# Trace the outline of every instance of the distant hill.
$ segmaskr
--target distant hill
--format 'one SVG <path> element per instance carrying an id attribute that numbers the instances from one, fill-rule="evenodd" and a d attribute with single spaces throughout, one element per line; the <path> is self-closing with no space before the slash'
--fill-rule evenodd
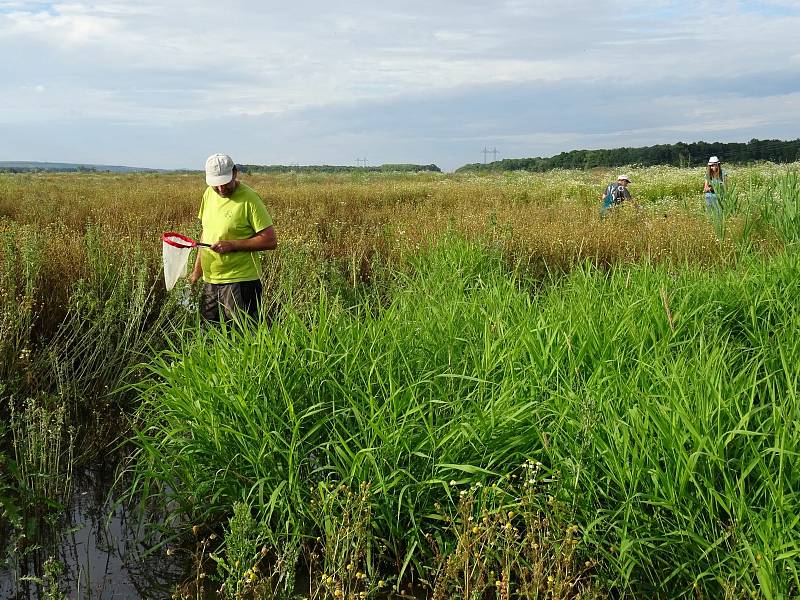
<path id="1" fill-rule="evenodd" d="M 409 164 L 387 164 L 363 167 L 355 166 L 323 165 L 260 165 L 238 164 L 239 169 L 244 173 L 277 173 L 300 172 L 326 173 L 361 172 L 440 172 L 440 168 L 434 164 L 427 165 Z M 0 172 L 98 172 L 121 173 L 154 172 L 193 172 L 202 173 L 202 169 L 195 170 L 179 169 L 171 170 L 109 165 L 23 161 L 0 161 Z"/>
<path id="2" fill-rule="evenodd" d="M 658 165 L 685 166 L 683 167 L 706 165 L 710 156 L 718 156 L 722 162 L 738 164 L 762 161 L 781 163 L 800 161 L 800 139 L 788 141 L 753 139 L 746 143 L 703 142 L 667 144 L 641 147 L 625 147 L 613 149 L 585 150 L 575 150 L 544 158 L 539 157 L 531 158 L 506 159 L 489 163 L 471 163 L 458 168 L 455 172 L 482 172 L 524 170 L 540 172 L 558 168 L 573 169 L 584 169 L 598 167 L 619 167 L 627 165 L 653 166 Z"/>
<path id="3" fill-rule="evenodd" d="M 0 172 L 100 172 L 123 173 L 146 172 L 161 172 L 164 170 L 144 168 L 112 165 L 81 164 L 73 163 L 35 162 L 33 161 L 0 161 Z"/>
<path id="4" fill-rule="evenodd" d="M 247 173 L 277 173 L 300 172 L 327 173 L 360 172 L 440 172 L 440 168 L 436 164 L 423 165 L 402 163 L 404 164 L 385 164 L 377 166 L 368 166 L 364 167 L 356 166 L 324 165 L 257 165 L 241 164 L 237 165 L 242 172 Z"/>

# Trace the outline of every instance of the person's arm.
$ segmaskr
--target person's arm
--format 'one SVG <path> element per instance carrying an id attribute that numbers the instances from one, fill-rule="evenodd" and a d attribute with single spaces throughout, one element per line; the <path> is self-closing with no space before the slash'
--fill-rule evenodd
<path id="1" fill-rule="evenodd" d="M 202 249 L 198 246 L 197 250 L 195 263 L 193 271 L 189 276 L 189 281 L 191 285 L 193 285 L 202 278 L 203 274 L 201 259 L 201 253 Z M 201 232 L 199 239 L 202 240 L 202 220 L 206 194 L 208 190 L 207 189 L 205 194 L 204 192 L 200 205 L 200 208 L 197 217 Z"/>
<path id="2" fill-rule="evenodd" d="M 200 254 L 202 250 L 198 247 L 194 268 L 192 272 L 189 277 L 189 281 L 191 285 L 194 285 L 198 280 L 202 278 L 203 273 Z"/>
<path id="3" fill-rule="evenodd" d="M 240 240 L 221 240 L 212 245 L 210 249 L 220 254 L 225 254 L 230 252 L 245 251 L 251 251 L 274 250 L 277 246 L 277 237 L 275 231 L 274 226 L 269 226 L 249 238 Z"/>

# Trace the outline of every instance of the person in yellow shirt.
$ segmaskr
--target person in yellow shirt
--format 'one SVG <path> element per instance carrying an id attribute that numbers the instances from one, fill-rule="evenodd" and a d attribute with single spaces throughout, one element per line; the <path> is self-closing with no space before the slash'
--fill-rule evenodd
<path id="1" fill-rule="evenodd" d="M 230 319 L 234 311 L 243 311 L 254 318 L 258 317 L 262 295 L 260 251 L 276 249 L 277 241 L 272 219 L 261 198 L 254 190 L 237 179 L 237 167 L 229 155 L 215 154 L 207 159 L 205 166 L 206 181 L 208 186 L 203 195 L 198 216 L 202 226 L 201 241 L 210 244 L 210 248 L 199 248 L 190 281 L 193 285 L 202 278 L 203 284 L 199 313 L 207 321 L 217 322 L 221 319 Z"/>

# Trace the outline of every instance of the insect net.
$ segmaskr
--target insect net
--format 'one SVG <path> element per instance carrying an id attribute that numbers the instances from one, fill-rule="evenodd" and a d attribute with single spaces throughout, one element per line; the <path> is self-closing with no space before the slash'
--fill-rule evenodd
<path id="1" fill-rule="evenodd" d="M 177 234 L 164 234 L 162 238 L 163 264 L 166 289 L 171 290 L 174 286 L 178 278 L 185 274 L 187 265 L 188 258 L 195 244 L 190 240 Z"/>

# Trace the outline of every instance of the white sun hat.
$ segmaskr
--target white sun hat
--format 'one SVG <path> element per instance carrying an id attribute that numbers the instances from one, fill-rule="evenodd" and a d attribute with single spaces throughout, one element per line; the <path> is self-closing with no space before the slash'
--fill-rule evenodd
<path id="1" fill-rule="evenodd" d="M 717 164 L 721 163 L 720 162 L 719 158 L 716 156 L 711 156 L 708 162 L 708 165 Z"/>
<path id="2" fill-rule="evenodd" d="M 628 175 L 626 174 L 620 174 L 617 178 L 617 180 L 624 180 L 630 183 L 631 181 Z"/>
<path id="3" fill-rule="evenodd" d="M 206 181 L 209 186 L 220 186 L 229 183 L 233 178 L 233 170 L 236 166 L 230 156 L 218 153 L 211 156 L 206 160 L 205 167 Z"/>

